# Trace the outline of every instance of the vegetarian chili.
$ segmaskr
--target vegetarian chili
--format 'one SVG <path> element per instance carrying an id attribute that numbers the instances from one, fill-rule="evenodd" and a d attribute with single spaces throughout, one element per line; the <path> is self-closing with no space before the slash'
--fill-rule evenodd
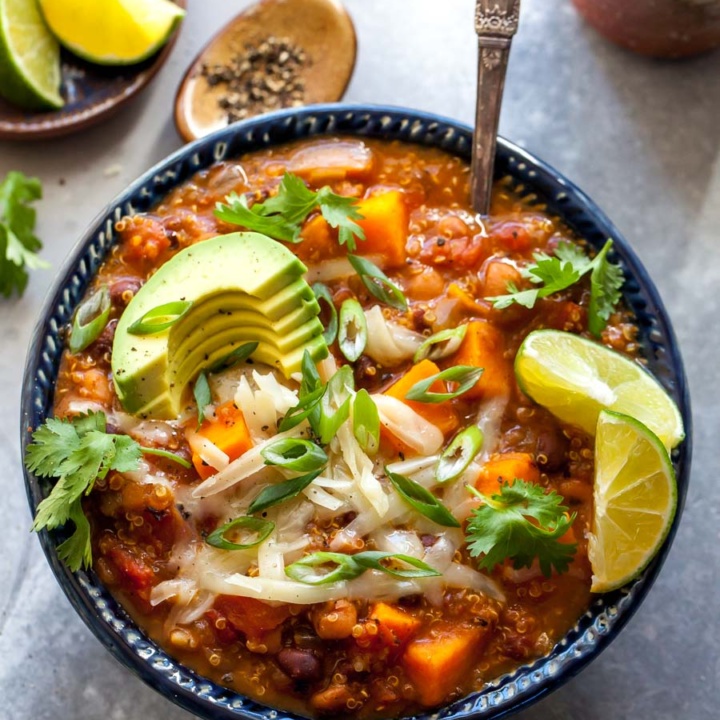
<path id="1" fill-rule="evenodd" d="M 101 471 L 81 507 L 91 524 L 93 568 L 145 632 L 181 662 L 206 677 L 267 704 L 316 716 L 395 717 L 441 706 L 550 651 L 587 609 L 591 596 L 586 534 L 593 512 L 593 439 L 559 420 L 521 393 L 512 370 L 516 351 L 529 332 L 546 327 L 590 336 L 590 277 L 524 303 L 489 300 L 534 288 L 526 269 L 568 244 L 591 256 L 581 241 L 530 192 L 507 177 L 496 182 L 490 216 L 481 219 L 470 209 L 468 163 L 437 149 L 370 139 L 322 138 L 302 141 L 218 163 L 170 192 L 151 212 L 123 218 L 115 225 L 119 239 L 100 269 L 87 297 L 106 287 L 111 307 L 107 323 L 87 347 L 63 355 L 55 397 L 55 417 L 69 419 L 102 412 L 117 455 L 110 469 Z M 111 373 L 114 336 L 124 311 L 159 268 L 188 249 L 244 227 L 229 220 L 278 197 L 289 177 L 318 194 L 298 220 L 298 242 L 283 242 L 307 267 L 305 278 L 318 300 L 328 357 L 306 359 L 289 378 L 256 358 L 252 347 L 195 377 L 178 417 L 158 419 L 125 411 Z M 554 504 L 553 561 L 542 552 L 523 561 L 521 551 L 488 562 L 489 551 L 473 552 L 472 541 L 487 542 L 478 513 L 504 487 L 523 493 L 524 504 Z M 630 356 L 639 354 L 633 317 L 621 307 L 609 310 L 600 324 L 599 342 Z M 124 468 L 119 438 L 127 435 L 148 451 Z M 528 533 L 542 523 L 523 519 Z"/>

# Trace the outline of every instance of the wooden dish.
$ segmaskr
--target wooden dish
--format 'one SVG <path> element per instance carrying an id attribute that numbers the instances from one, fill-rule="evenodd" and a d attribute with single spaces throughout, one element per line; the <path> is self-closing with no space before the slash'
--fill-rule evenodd
<path id="1" fill-rule="evenodd" d="M 201 73 L 202 65 L 222 65 L 243 52 L 247 45 L 256 45 L 271 36 L 284 39 L 304 50 L 308 60 L 301 73 L 305 88 L 304 105 L 337 101 L 343 96 L 354 70 L 357 45 L 355 30 L 351 18 L 338 0 L 262 0 L 234 18 L 215 35 L 192 62 L 178 88 L 175 104 L 175 123 L 179 134 L 186 141 L 193 141 L 228 125 L 227 113 L 217 105 L 222 90 L 219 86 L 211 87 Z"/>
<path id="2" fill-rule="evenodd" d="M 62 109 L 48 111 L 28 111 L 10 104 L 0 97 L 0 139 L 21 140 L 45 139 L 65 135 L 84 129 L 109 117 L 141 91 L 152 79 L 166 61 L 178 36 L 179 29 L 174 32 L 165 45 L 156 55 L 138 64 L 126 66 L 104 66 L 89 63 L 64 50 L 61 55 L 62 69 L 61 94 L 66 103 Z M 188 0 L 175 0 L 176 4 L 185 9 Z"/>

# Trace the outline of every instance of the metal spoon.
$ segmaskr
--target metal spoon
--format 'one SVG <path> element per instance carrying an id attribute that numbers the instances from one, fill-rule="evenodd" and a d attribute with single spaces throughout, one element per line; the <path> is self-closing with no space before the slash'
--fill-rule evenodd
<path id="1" fill-rule="evenodd" d="M 471 200 L 476 212 L 483 215 L 489 214 L 499 118 L 507 66 L 512 39 L 518 28 L 520 5 L 520 0 L 477 0 L 475 18 L 476 32 L 478 36 L 478 63 L 476 117 L 473 139 L 472 161 Z"/>
<path id="2" fill-rule="evenodd" d="M 248 8 L 225 25 L 210 41 L 191 64 L 178 89 L 175 102 L 175 121 L 178 132 L 185 141 L 192 141 L 228 124 L 228 113 L 220 105 L 223 87 L 210 84 L 202 72 L 203 66 L 221 66 L 246 53 L 248 46 L 257 46 L 270 38 L 283 40 L 302 50 L 307 60 L 300 71 L 300 78 L 304 87 L 303 104 L 338 101 L 344 93 L 353 71 L 356 57 L 356 37 L 352 21 L 339 0 L 261 0 Z"/>

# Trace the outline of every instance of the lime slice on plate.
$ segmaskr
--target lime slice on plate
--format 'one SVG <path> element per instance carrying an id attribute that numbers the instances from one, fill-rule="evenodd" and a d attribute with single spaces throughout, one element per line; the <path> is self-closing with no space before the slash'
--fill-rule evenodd
<path id="1" fill-rule="evenodd" d="M 184 10 L 168 0 L 39 0 L 40 7 L 50 28 L 62 45 L 75 54 L 91 62 L 106 65 L 123 65 L 136 63 L 150 57 L 164 45 L 184 15 Z"/>
<path id="2" fill-rule="evenodd" d="M 34 1 L 22 0 L 0 0 L 0 94 L 12 103 L 27 109 L 58 109 L 64 104 L 59 92 L 61 78 L 60 73 L 59 45 L 48 29 Z"/>
<path id="3" fill-rule="evenodd" d="M 658 437 L 644 425 L 633 418 L 614 412 L 602 411 L 598 418 L 595 445 L 594 517 L 588 544 L 588 553 L 593 572 L 592 592 L 606 592 L 622 586 L 638 575 L 655 555 L 667 534 L 675 514 L 677 502 L 677 489 L 674 471 L 666 449 Z"/>
<path id="4" fill-rule="evenodd" d="M 516 377 L 523 392 L 565 422 L 576 425 L 594 435 L 600 411 L 606 408 L 638 419 L 657 435 L 668 449 L 675 447 L 684 437 L 683 421 L 677 406 L 658 382 L 637 363 L 601 345 L 573 334 L 554 330 L 538 330 L 529 334 L 519 348 L 515 362 Z"/>

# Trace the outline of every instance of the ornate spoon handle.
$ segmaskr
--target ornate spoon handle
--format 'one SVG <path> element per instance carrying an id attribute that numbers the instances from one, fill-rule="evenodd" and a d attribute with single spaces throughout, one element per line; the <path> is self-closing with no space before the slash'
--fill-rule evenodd
<path id="1" fill-rule="evenodd" d="M 507 66 L 512 39 L 518 28 L 520 0 L 477 0 L 475 19 L 476 32 L 478 36 L 478 63 L 476 117 L 473 141 L 471 197 L 474 210 L 483 216 L 489 212 L 499 118 Z"/>

